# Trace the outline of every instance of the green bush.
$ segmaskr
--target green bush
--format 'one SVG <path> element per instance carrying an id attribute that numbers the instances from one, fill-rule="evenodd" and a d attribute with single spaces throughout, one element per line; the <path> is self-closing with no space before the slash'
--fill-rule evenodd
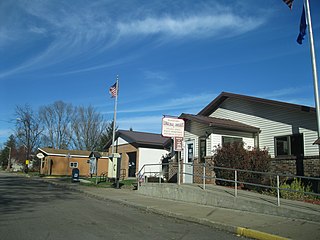
<path id="1" fill-rule="evenodd" d="M 270 168 L 270 156 L 266 149 L 246 149 L 243 142 L 233 142 L 222 146 L 218 146 L 218 147 L 214 155 L 215 166 L 219 167 L 232 168 L 244 170 L 256 171 L 263 172 L 268 172 Z M 269 183 L 266 175 L 254 173 L 244 172 L 238 172 L 238 181 L 257 184 L 263 184 L 265 185 Z M 234 179 L 234 171 L 226 170 L 215 169 L 215 171 L 217 178 L 232 180 Z M 222 181 L 217 181 L 218 184 L 222 185 L 231 186 L 235 183 Z M 257 187 L 248 184 L 244 186 L 249 189 L 264 190 Z"/>
<path id="2" fill-rule="evenodd" d="M 285 183 L 280 185 L 280 193 L 281 197 L 286 199 L 297 200 L 304 200 L 307 196 L 303 193 L 306 192 L 312 192 L 312 189 L 310 184 L 306 185 L 303 184 L 300 178 L 294 178 L 290 185 L 287 180 Z M 281 190 L 282 189 L 288 189 L 286 190 Z"/>

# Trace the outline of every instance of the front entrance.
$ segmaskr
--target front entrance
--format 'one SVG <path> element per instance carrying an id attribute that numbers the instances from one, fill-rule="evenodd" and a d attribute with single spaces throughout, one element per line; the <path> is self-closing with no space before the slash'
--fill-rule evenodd
<path id="1" fill-rule="evenodd" d="M 193 165 L 192 165 L 194 161 L 194 141 L 187 141 L 185 147 L 185 154 L 183 168 L 183 173 L 184 171 L 183 178 L 183 183 L 193 183 Z"/>
<path id="2" fill-rule="evenodd" d="M 128 177 L 137 177 L 135 176 L 136 174 L 136 154 L 137 156 L 136 152 L 129 152 L 131 153 L 127 153 L 129 158 L 128 163 Z"/>

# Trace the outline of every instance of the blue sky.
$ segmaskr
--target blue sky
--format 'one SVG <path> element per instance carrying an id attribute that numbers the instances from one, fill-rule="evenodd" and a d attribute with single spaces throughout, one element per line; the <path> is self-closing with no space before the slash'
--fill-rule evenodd
<path id="1" fill-rule="evenodd" d="M 163 0 L 136 1 L 132 0 L 31 0 L 2 0 L 0 4 L 0 134 L 0 143 L 6 141 L 14 126 L 10 121 L 14 118 L 14 112 L 17 105 L 29 104 L 35 109 L 59 100 L 76 105 L 92 105 L 110 121 L 113 117 L 113 101 L 107 91 L 119 74 L 120 86 L 117 119 L 118 128 L 161 133 L 161 119 L 163 115 L 179 115 L 183 112 L 196 114 L 220 93 L 224 91 L 307 105 L 314 106 L 313 84 L 308 35 L 301 46 L 296 43 L 303 1 L 295 0 L 292 11 L 280 0 L 183 0 L 179 1 Z M 320 1 L 310 0 L 316 53 L 320 57 Z"/>

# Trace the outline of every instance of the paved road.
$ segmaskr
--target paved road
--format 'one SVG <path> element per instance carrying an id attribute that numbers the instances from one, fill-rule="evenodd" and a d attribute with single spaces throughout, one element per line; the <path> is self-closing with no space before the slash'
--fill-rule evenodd
<path id="1" fill-rule="evenodd" d="M 69 191 L 38 180 L 21 177 L 0 173 L 0 232 L 1 240 L 18 239 L 22 239 L 26 240 L 31 239 L 66 239 L 71 240 L 88 239 L 92 240 L 99 239 L 129 239 L 133 240 L 138 239 L 213 239 L 240 239 L 237 236 L 211 228 L 204 226 L 140 211 L 140 210 L 124 206 L 120 204 L 102 201 L 90 198 L 78 193 Z"/>

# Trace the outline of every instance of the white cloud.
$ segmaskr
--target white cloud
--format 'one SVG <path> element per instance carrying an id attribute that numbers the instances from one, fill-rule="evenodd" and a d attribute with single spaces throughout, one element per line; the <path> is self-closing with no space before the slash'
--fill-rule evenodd
<path id="1" fill-rule="evenodd" d="M 144 131 L 160 133 L 161 131 L 161 122 L 163 115 L 167 115 L 178 116 L 183 112 L 188 113 L 192 113 L 196 114 L 198 112 L 210 102 L 218 95 L 216 94 L 203 94 L 198 96 L 188 96 L 180 98 L 174 98 L 163 102 L 163 104 L 157 105 L 153 105 L 151 102 L 149 106 L 133 109 L 121 110 L 117 113 L 142 113 L 146 114 L 152 112 L 162 112 L 157 115 L 147 115 L 136 117 L 120 118 L 116 121 L 120 129 L 130 129 L 131 127 L 136 131 Z"/>
<path id="2" fill-rule="evenodd" d="M 179 111 L 179 112 L 183 111 L 191 113 L 196 109 L 199 111 L 214 99 L 218 94 L 204 94 L 198 95 L 192 95 L 179 98 L 175 98 L 164 100 L 160 103 L 154 104 L 150 99 L 149 104 L 147 100 L 140 103 L 142 104 L 137 103 L 135 104 L 136 108 L 132 108 L 131 102 L 126 109 L 122 109 L 118 107 L 118 113 L 131 113 L 154 112 L 162 112 L 167 115 L 169 111 Z M 110 111 L 108 112 L 103 112 L 103 114 L 111 114 L 114 112 Z M 141 105 L 141 107 L 138 106 Z M 125 107 L 127 106 L 122 106 Z"/>
<path id="3" fill-rule="evenodd" d="M 289 87 L 289 88 L 274 90 L 268 93 L 261 94 L 262 97 L 263 95 L 263 98 L 276 98 L 285 96 L 299 93 L 303 89 L 300 87 Z"/>
<path id="4" fill-rule="evenodd" d="M 182 1 L 169 7 L 164 2 L 163 4 L 154 2 L 144 5 L 127 2 L 128 7 L 113 1 L 107 1 L 81 2 L 77 4 L 71 4 L 67 1 L 37 1 L 33 2 L 20 0 L 13 3 L 7 3 L 0 11 L 4 15 L 0 32 L 1 36 L 0 47 L 21 44 L 27 46 L 26 42 L 34 43 L 41 42 L 41 48 L 32 48 L 32 55 L 22 58 L 20 62 L 0 73 L 0 78 L 10 75 L 27 71 L 44 68 L 63 63 L 67 60 L 79 61 L 85 59 L 91 60 L 104 54 L 109 50 L 125 41 L 131 44 L 138 44 L 147 37 L 154 36 L 154 43 L 158 40 L 174 41 L 178 38 L 187 41 L 191 39 L 213 37 L 217 38 L 228 37 L 245 33 L 258 27 L 264 22 L 263 17 L 255 17 L 251 14 L 247 17 L 235 11 L 217 5 L 202 9 L 196 9 L 184 6 L 183 10 L 176 6 L 185 5 Z M 69 74 L 106 68 L 125 61 L 130 61 L 138 54 L 133 52 L 126 52 L 127 57 L 120 61 L 96 62 L 95 66 L 80 65 L 74 64 L 70 67 L 70 71 L 66 70 L 63 74 Z M 168 12 L 164 17 L 158 7 Z M 117 14 L 109 10 L 114 8 L 119 9 Z M 4 14 L 11 11 L 15 14 Z"/>
<path id="5" fill-rule="evenodd" d="M 39 34 L 43 34 L 47 33 L 47 30 L 46 29 L 41 27 L 31 26 L 29 30 L 30 32 Z"/>
<path id="6" fill-rule="evenodd" d="M 304 96 L 306 95 L 302 93 L 310 90 L 311 86 L 302 86 L 300 87 L 292 87 L 281 89 L 271 91 L 267 93 L 265 93 L 257 94 L 257 97 L 263 98 L 276 100 L 284 102 L 309 106 L 314 106 L 314 100 L 312 96 L 308 98 L 303 98 L 299 96 Z"/>
<path id="7" fill-rule="evenodd" d="M 186 37 L 197 38 L 217 36 L 223 37 L 228 36 L 228 37 L 244 33 L 254 29 L 261 25 L 264 21 L 259 18 L 242 17 L 229 13 L 224 14 L 202 15 L 195 15 L 183 18 L 174 16 L 159 18 L 153 18 L 149 17 L 143 20 L 133 20 L 129 22 L 120 22 L 117 26 L 121 35 L 149 35 L 160 34 L 165 36 L 182 38 Z M 224 32 L 224 35 L 219 35 Z"/>

